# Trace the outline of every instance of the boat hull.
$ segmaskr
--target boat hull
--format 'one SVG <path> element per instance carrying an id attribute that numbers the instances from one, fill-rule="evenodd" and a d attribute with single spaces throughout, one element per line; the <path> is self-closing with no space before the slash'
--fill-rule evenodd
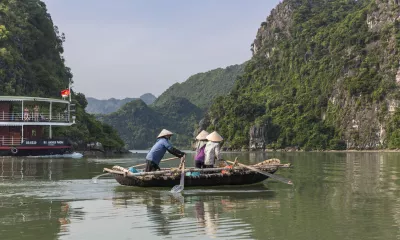
<path id="1" fill-rule="evenodd" d="M 266 180 L 268 176 L 258 173 L 250 171 L 237 173 L 227 174 L 217 173 L 209 174 L 203 174 L 199 176 L 185 176 L 185 180 L 184 183 L 185 187 L 214 186 L 233 185 L 248 185 L 258 183 Z M 146 177 L 126 177 L 120 174 L 112 174 L 117 182 L 122 185 L 128 186 L 147 187 L 172 187 L 180 184 L 180 176 L 170 177 L 172 176 Z M 268 172 L 273 174 L 277 169 Z"/>
<path id="2" fill-rule="evenodd" d="M 12 148 L 0 147 L 0 156 L 39 156 L 56 155 L 70 153 L 72 153 L 72 147 L 70 146 L 59 146 L 55 147 L 15 147 L 15 149 Z"/>
<path id="3" fill-rule="evenodd" d="M 70 140 L 64 139 L 37 139 L 35 140 L 25 139 L 22 144 L 13 146 L 0 146 L 0 156 L 39 156 L 56 155 L 68 153 L 72 153 L 72 146 L 69 141 Z"/>

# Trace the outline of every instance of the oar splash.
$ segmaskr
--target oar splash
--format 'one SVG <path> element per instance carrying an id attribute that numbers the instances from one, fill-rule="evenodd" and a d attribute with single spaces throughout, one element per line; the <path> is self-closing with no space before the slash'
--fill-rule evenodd
<path id="1" fill-rule="evenodd" d="M 185 156 L 184 156 L 181 161 L 182 165 L 181 170 L 181 176 L 180 183 L 179 185 L 175 185 L 171 190 L 170 192 L 174 194 L 176 194 L 182 192 L 184 188 L 185 169 Z"/>

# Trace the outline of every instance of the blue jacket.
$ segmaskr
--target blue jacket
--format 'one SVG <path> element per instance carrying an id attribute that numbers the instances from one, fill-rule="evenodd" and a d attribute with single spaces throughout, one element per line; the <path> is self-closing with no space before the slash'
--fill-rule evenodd
<path id="1" fill-rule="evenodd" d="M 167 150 L 171 150 L 172 148 L 172 146 L 170 142 L 165 138 L 159 138 L 151 149 L 148 153 L 146 157 L 147 160 L 150 160 L 159 165 L 160 162 Z"/>

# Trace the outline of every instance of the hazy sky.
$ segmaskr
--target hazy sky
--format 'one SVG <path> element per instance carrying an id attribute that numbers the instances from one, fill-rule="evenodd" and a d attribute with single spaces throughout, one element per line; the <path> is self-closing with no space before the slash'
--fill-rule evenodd
<path id="1" fill-rule="evenodd" d="M 244 62 L 251 57 L 250 45 L 254 39 L 260 23 L 266 19 L 272 9 L 278 4 L 279 0 L 139 0 L 44 0 L 55 24 L 66 34 L 66 41 L 64 45 L 66 63 L 72 70 L 74 77 L 74 90 L 83 93 L 88 97 L 94 97 L 104 99 L 113 97 L 117 98 L 136 97 L 148 92 L 158 96 L 170 86 L 177 82 L 183 82 L 190 76 L 197 73 Z"/>

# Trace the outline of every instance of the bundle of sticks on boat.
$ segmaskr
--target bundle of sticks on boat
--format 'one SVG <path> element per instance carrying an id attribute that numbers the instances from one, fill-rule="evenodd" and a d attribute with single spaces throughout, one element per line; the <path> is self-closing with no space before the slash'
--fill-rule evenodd
<path id="1" fill-rule="evenodd" d="M 126 168 L 115 165 L 112 169 L 104 168 L 105 171 L 111 173 L 116 174 L 120 174 L 124 176 L 133 177 L 145 176 L 150 175 L 156 176 L 157 175 L 177 175 L 181 174 L 182 170 L 178 168 L 162 168 L 158 171 L 148 172 L 142 171 L 133 173 Z M 234 172 L 242 172 L 249 171 L 248 169 L 238 165 L 234 164 L 229 166 L 212 168 L 200 168 L 202 169 L 192 167 L 190 168 L 185 168 L 184 171 L 186 173 L 191 172 L 189 173 L 197 172 L 201 174 L 206 174 L 219 173 L 223 172 L 227 174 Z M 255 168 L 261 170 L 269 170 L 279 168 L 286 168 L 290 167 L 290 164 L 280 164 L 280 159 L 270 159 L 251 166 Z"/>

